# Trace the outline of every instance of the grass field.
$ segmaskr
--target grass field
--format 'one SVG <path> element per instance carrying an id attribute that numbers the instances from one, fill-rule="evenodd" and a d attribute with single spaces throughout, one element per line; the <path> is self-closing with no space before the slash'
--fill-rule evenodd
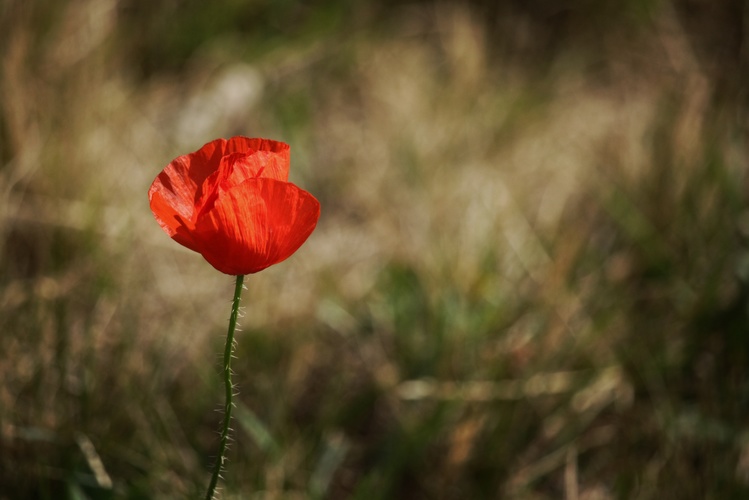
<path id="1" fill-rule="evenodd" d="M 244 135 L 287 141 L 293 151 L 291 180 L 320 199 L 323 217 L 309 241 L 290 260 L 248 278 L 234 367 L 239 394 L 221 498 L 304 499 L 741 499 L 749 495 L 749 217 L 747 209 L 749 7 L 742 1 L 675 0 L 527 2 L 284 2 L 100 0 L 5 0 L 0 15 L 0 499 L 201 498 L 217 446 L 222 390 L 219 368 L 234 281 L 167 237 L 152 218 L 146 194 L 152 180 L 169 161 L 217 137 Z"/>

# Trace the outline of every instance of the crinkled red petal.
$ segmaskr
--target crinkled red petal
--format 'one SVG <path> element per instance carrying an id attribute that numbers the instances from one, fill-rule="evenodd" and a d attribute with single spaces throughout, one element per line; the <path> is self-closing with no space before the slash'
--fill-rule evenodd
<path id="1" fill-rule="evenodd" d="M 239 183 L 247 177 L 256 175 L 260 170 L 260 175 L 284 181 L 288 179 L 290 153 L 289 146 L 282 142 L 263 139 L 255 139 L 239 136 L 228 139 L 217 139 L 206 144 L 196 152 L 176 158 L 156 177 L 148 192 L 151 208 L 159 224 L 172 238 L 195 251 L 195 245 L 187 234 L 192 231 L 191 227 L 198 215 L 198 209 L 203 208 L 208 200 L 212 201 L 217 187 L 225 190 L 230 183 Z M 223 176 L 223 183 L 206 182 L 214 173 L 218 179 L 220 167 L 224 164 L 228 170 Z M 234 159 L 229 165 L 225 157 Z"/>
<path id="2" fill-rule="evenodd" d="M 250 178 L 226 191 L 215 200 L 212 208 L 200 216 L 196 222 L 194 231 L 191 235 L 205 259 L 221 272 L 232 275 L 255 273 L 288 258 L 305 242 L 316 226 L 320 213 L 320 203 L 309 193 L 290 183 L 264 178 Z"/>
<path id="3" fill-rule="evenodd" d="M 195 178 L 197 185 L 201 185 L 204 180 L 216 169 L 223 157 L 236 153 L 245 153 L 252 151 L 271 153 L 279 157 L 278 170 L 272 175 L 266 175 L 279 180 L 287 181 L 290 167 L 290 149 L 287 143 L 265 139 L 237 136 L 229 139 L 217 139 L 206 144 L 197 151 L 179 158 L 185 158 L 192 165 L 191 169 L 197 174 Z"/>
<path id="4" fill-rule="evenodd" d="M 278 154 L 264 151 L 252 151 L 247 153 L 234 153 L 223 157 L 217 170 L 206 179 L 199 190 L 200 194 L 195 202 L 195 212 L 192 219 L 197 220 L 203 213 L 211 209 L 216 198 L 220 196 L 227 190 L 249 178 L 262 177 L 285 181 L 284 176 L 287 160 Z"/>
<path id="5" fill-rule="evenodd" d="M 192 233 L 195 227 L 190 220 L 184 218 L 178 213 L 174 211 L 172 206 L 166 201 L 162 195 L 162 191 L 156 190 L 150 191 L 150 207 L 157 221 L 164 231 L 172 237 L 176 241 L 186 247 L 198 252 L 200 247 L 198 243 L 193 240 Z"/>

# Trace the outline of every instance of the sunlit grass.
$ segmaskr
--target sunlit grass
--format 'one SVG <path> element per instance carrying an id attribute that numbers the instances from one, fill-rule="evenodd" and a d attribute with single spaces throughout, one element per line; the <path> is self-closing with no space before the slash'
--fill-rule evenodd
<path id="1" fill-rule="evenodd" d="M 710 100 L 717 85 L 700 69 L 672 10 L 634 9 L 646 19 L 626 39 L 621 25 L 598 51 L 572 43 L 547 55 L 522 38 L 522 14 L 504 38 L 487 27 L 477 10 L 446 4 L 370 10 L 375 22 L 334 2 L 319 11 L 258 9 L 260 20 L 291 18 L 290 25 L 243 31 L 233 25 L 242 8 L 231 3 L 208 25 L 198 4 L 179 12 L 94 2 L 59 2 L 53 14 L 40 2 L 11 8 L 17 22 L 2 37 L 2 137 L 0 159 L 0 498 L 150 498 L 192 497 L 202 493 L 216 447 L 221 388 L 218 373 L 233 281 L 164 236 L 148 210 L 146 192 L 152 179 L 172 158 L 219 136 L 241 134 L 276 138 L 291 143 L 294 181 L 318 196 L 324 209 L 319 227 L 301 251 L 283 264 L 248 278 L 234 369 L 239 392 L 223 498 L 741 498 L 749 487 L 746 423 L 747 227 L 744 186 L 747 157 L 741 129 L 724 107 L 730 96 Z M 162 46 L 152 50 L 162 15 L 176 19 Z M 645 64 L 634 55 L 645 47 L 654 59 Z M 183 39 L 191 25 L 205 30 Z M 143 18 L 143 38 L 133 29 Z"/>

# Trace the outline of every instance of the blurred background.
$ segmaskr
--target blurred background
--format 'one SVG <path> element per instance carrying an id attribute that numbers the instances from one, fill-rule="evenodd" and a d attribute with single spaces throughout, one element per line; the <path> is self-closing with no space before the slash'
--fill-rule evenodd
<path id="1" fill-rule="evenodd" d="M 547 0 L 399 1 L 2 0 L 0 9 L 0 499 L 192 498 L 202 496 L 216 449 L 223 392 L 219 368 L 234 281 L 164 235 L 148 209 L 147 188 L 165 164 L 215 138 L 241 134 L 287 141 L 292 146 L 292 181 L 316 195 L 323 205 L 319 228 L 292 259 L 248 278 L 234 368 L 239 392 L 222 498 L 293 499 L 731 499 L 749 496 L 749 229 L 747 193 L 749 94 L 749 4 L 742 0 Z"/>

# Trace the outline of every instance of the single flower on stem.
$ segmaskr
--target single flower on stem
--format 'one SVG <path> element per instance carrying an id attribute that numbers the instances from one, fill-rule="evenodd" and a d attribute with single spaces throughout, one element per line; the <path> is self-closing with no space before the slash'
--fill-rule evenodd
<path id="1" fill-rule="evenodd" d="M 270 140 L 235 137 L 228 140 L 218 139 L 205 145 L 196 152 L 176 158 L 157 176 L 149 191 L 150 206 L 158 223 L 175 241 L 199 253 L 212 265 L 221 272 L 232 275 L 253 274 L 288 258 L 302 245 L 314 230 L 320 214 L 320 203 L 309 193 L 288 182 L 290 162 L 290 150 L 287 144 Z"/>
<path id="2" fill-rule="evenodd" d="M 218 139 L 208 143 L 195 152 L 176 158 L 156 177 L 148 192 L 151 210 L 162 229 L 175 241 L 199 253 L 214 267 L 223 273 L 236 276 L 235 290 L 224 354 L 225 410 L 218 455 L 205 499 L 212 499 L 225 458 L 232 407 L 231 355 L 244 275 L 256 273 L 289 257 L 305 242 L 315 228 L 320 215 L 320 204 L 311 194 L 288 182 L 290 163 L 290 149 L 287 144 L 271 140 L 234 137 L 227 140 Z"/>

